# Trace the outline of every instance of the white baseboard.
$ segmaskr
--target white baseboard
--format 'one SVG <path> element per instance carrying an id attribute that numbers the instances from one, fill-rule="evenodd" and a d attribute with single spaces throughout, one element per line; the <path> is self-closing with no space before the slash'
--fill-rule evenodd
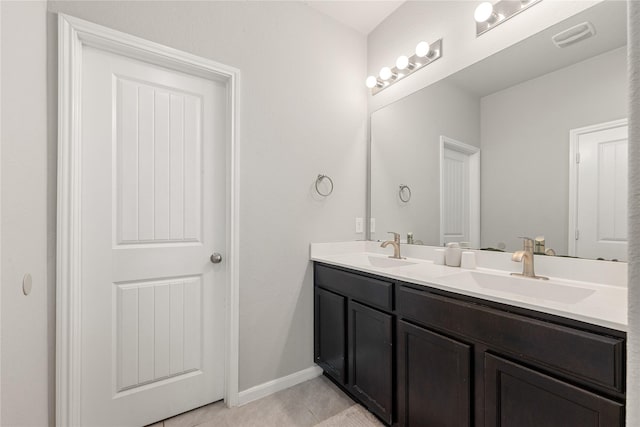
<path id="1" fill-rule="evenodd" d="M 321 375 L 323 370 L 315 364 L 314 366 L 294 373 L 287 376 L 270 381 L 253 387 L 238 393 L 238 405 L 241 406 L 264 397 L 293 386 Z"/>

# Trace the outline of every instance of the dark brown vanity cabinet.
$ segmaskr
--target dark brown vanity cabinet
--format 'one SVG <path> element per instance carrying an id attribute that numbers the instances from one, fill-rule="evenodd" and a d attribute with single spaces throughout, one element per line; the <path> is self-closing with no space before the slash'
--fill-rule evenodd
<path id="1" fill-rule="evenodd" d="M 392 422 L 393 396 L 393 316 L 350 300 L 349 305 L 348 350 L 349 370 L 349 387 L 351 391 L 369 410 L 388 423 Z"/>
<path id="2" fill-rule="evenodd" d="M 316 362 L 355 398 L 387 423 L 415 427 L 447 426 L 506 427 L 619 427 L 624 425 L 626 341 L 625 333 L 556 316 L 450 293 L 428 287 L 399 282 L 316 263 L 315 346 Z"/>
<path id="3" fill-rule="evenodd" d="M 515 427 L 527 427 L 612 426 L 618 427 L 624 425 L 624 405 L 558 379 L 491 354 L 486 354 L 484 367 L 485 387 L 485 425 L 490 426 Z"/>
<path id="4" fill-rule="evenodd" d="M 543 427 L 624 426 L 624 334 L 580 323 L 578 327 L 549 315 L 511 308 L 515 313 L 460 296 L 456 297 L 424 287 L 401 285 L 397 287 L 396 302 L 399 346 L 397 370 L 399 425 L 407 426 L 452 425 L 460 426 Z"/>
<path id="5" fill-rule="evenodd" d="M 314 347 L 315 361 L 328 375 L 341 384 L 346 384 L 346 318 L 347 298 L 329 291 L 315 287 L 315 308 L 314 312 L 315 320 Z"/>
<path id="6" fill-rule="evenodd" d="M 472 350 L 471 346 L 409 323 L 399 320 L 397 328 L 398 346 L 398 360 L 397 364 L 398 378 L 397 394 L 399 405 L 398 417 L 399 425 L 406 426 L 426 426 L 463 427 L 472 425 L 471 400 L 471 371 Z"/>
<path id="7" fill-rule="evenodd" d="M 366 407 L 389 425 L 393 422 L 394 394 L 394 343 L 392 306 L 393 286 L 391 282 L 357 274 L 317 264 L 314 269 L 315 289 L 315 305 L 314 312 L 315 320 L 314 355 L 316 363 L 324 369 L 325 373 L 342 386 Z"/>

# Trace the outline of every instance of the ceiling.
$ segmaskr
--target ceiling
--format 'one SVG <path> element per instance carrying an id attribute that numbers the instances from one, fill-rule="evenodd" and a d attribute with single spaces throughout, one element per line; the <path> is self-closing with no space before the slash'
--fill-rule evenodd
<path id="1" fill-rule="evenodd" d="M 362 0 L 358 1 L 348 0 L 312 0 L 304 2 L 309 6 L 332 18 L 337 21 L 354 29 L 366 36 L 385 19 L 401 5 L 403 4 L 405 0 L 386 0 L 380 1 Z"/>
<path id="2" fill-rule="evenodd" d="M 623 46 L 627 44 L 627 13 L 625 1 L 604 1 L 545 30 L 468 67 L 449 77 L 449 80 L 481 97 L 485 96 L 514 85 L 540 76 Z M 589 22 L 595 27 L 595 36 L 562 49 L 553 44 L 551 37 L 556 34 L 583 22 Z"/>

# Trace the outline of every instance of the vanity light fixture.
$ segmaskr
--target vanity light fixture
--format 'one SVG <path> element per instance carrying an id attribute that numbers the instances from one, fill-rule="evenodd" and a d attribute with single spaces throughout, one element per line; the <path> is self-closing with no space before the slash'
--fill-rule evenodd
<path id="1" fill-rule="evenodd" d="M 417 44 L 414 54 L 410 57 L 402 55 L 398 57 L 393 68 L 383 67 L 379 72 L 378 77 L 374 76 L 367 77 L 366 82 L 366 86 L 370 89 L 373 95 L 429 64 L 438 59 L 442 56 L 442 38 L 431 44 L 423 41 Z"/>
<path id="2" fill-rule="evenodd" d="M 397 58 L 396 63 L 396 68 L 401 71 L 407 69 L 412 70 L 416 65 L 410 62 L 408 57 L 403 55 L 402 55 Z"/>
<path id="3" fill-rule="evenodd" d="M 415 54 L 418 58 L 422 58 L 426 57 L 430 55 L 433 56 L 433 52 L 431 50 L 430 44 L 424 41 L 420 41 L 416 46 L 415 50 Z"/>
<path id="4" fill-rule="evenodd" d="M 371 89 L 375 87 L 383 88 L 384 84 L 378 80 L 375 76 L 368 76 L 366 80 L 366 86 Z"/>
<path id="5" fill-rule="evenodd" d="M 397 73 L 393 72 L 392 71 L 389 67 L 384 67 L 380 70 L 379 75 L 380 79 L 384 80 L 382 81 L 387 81 L 391 79 L 395 79 L 394 80 L 398 77 Z"/>
<path id="6" fill-rule="evenodd" d="M 481 2 L 477 7 L 474 13 L 474 18 L 476 22 L 481 23 L 488 23 L 489 25 L 493 24 L 499 20 L 499 16 L 494 12 L 493 4 L 490 2 Z"/>
<path id="7" fill-rule="evenodd" d="M 537 3 L 542 0 L 501 0 L 496 3 L 492 3 L 488 1 L 481 2 L 476 8 L 474 14 L 474 18 L 476 22 L 476 35 L 479 36 L 484 33 Z"/>

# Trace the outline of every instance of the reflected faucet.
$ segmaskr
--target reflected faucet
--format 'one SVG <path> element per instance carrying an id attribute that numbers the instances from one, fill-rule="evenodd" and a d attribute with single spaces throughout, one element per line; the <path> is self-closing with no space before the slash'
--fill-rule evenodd
<path id="1" fill-rule="evenodd" d="M 400 255 L 400 234 L 395 232 L 387 232 L 394 235 L 394 240 L 390 240 L 382 242 L 381 247 L 385 248 L 389 245 L 392 245 L 394 249 L 394 254 L 389 256 L 390 258 L 401 259 L 403 258 Z"/>
<path id="2" fill-rule="evenodd" d="M 548 278 L 543 276 L 536 276 L 534 269 L 534 240 L 530 238 L 525 237 L 521 237 L 523 240 L 523 250 L 514 252 L 512 256 L 512 261 L 517 262 L 523 262 L 523 273 L 511 273 L 511 275 L 517 276 L 521 276 L 531 278 L 544 280 L 548 280 Z"/>

